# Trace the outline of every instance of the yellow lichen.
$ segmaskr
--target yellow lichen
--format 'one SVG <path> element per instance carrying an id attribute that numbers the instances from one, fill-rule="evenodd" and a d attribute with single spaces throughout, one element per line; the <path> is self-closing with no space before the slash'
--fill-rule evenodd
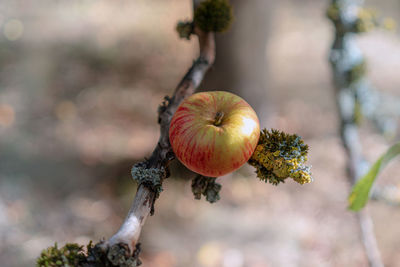
<path id="1" fill-rule="evenodd" d="M 275 185 L 290 177 L 300 184 L 310 183 L 312 179 L 309 167 L 305 166 L 307 159 L 308 146 L 304 144 L 303 140 L 298 135 L 291 135 L 275 130 L 268 131 L 264 129 L 261 133 L 259 142 L 249 162 L 249 164 L 255 167 L 257 175 L 260 179 Z"/>
<path id="2" fill-rule="evenodd" d="M 359 13 L 358 14 L 358 19 L 356 23 L 356 28 L 357 32 L 366 32 L 370 31 L 376 27 L 377 25 L 377 16 L 375 11 L 371 9 L 360 9 Z"/>

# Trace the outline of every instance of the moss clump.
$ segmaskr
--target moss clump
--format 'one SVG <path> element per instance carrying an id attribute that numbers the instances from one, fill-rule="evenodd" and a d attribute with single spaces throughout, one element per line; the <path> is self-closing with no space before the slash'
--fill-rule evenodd
<path id="1" fill-rule="evenodd" d="M 231 5 L 229 4 L 227 0 L 204 0 L 196 9 L 194 15 L 194 21 L 197 26 L 202 30 L 206 32 L 222 32 L 226 31 L 229 27 L 231 23 L 233 18 Z"/>
<path id="2" fill-rule="evenodd" d="M 332 5 L 331 3 L 327 9 L 326 14 L 326 15 L 329 19 L 335 23 L 335 22 L 339 21 L 340 17 L 340 12 L 339 5 L 336 3 L 332 3 Z"/>
<path id="3" fill-rule="evenodd" d="M 133 179 L 137 181 L 139 185 L 143 185 L 150 189 L 156 193 L 156 198 L 158 198 L 163 189 L 162 188 L 162 183 L 167 174 L 167 172 L 164 167 L 158 168 L 147 168 L 146 164 L 145 162 L 141 162 L 139 163 L 134 165 L 131 170 L 131 174 L 133 178 Z"/>
<path id="4" fill-rule="evenodd" d="M 256 168 L 257 177 L 266 182 L 269 182 L 276 185 L 290 177 L 300 184 L 310 183 L 312 180 L 310 169 L 309 167 L 304 165 L 307 160 L 308 147 L 299 136 L 287 134 L 283 132 L 272 129 L 270 132 L 265 129 L 261 131 L 259 142 L 255 150 L 248 163 Z"/>
<path id="5" fill-rule="evenodd" d="M 348 83 L 351 84 L 359 81 L 365 74 L 367 69 L 367 65 L 365 60 L 363 60 L 353 66 L 350 70 L 348 70 L 346 74 Z"/>
<path id="6" fill-rule="evenodd" d="M 176 27 L 176 31 L 178 32 L 180 38 L 184 38 L 185 39 L 190 40 L 190 37 L 193 32 L 194 28 L 194 24 L 192 22 L 184 21 L 186 22 L 179 21 Z"/>
<path id="7" fill-rule="evenodd" d="M 74 243 L 68 244 L 59 249 L 56 242 L 55 245 L 46 249 L 42 251 L 40 256 L 37 260 L 36 267 L 58 267 L 62 266 L 64 267 L 75 266 L 79 266 L 81 262 L 85 260 L 85 256 L 83 248 L 84 247 Z"/>
<path id="8" fill-rule="evenodd" d="M 214 203 L 220 199 L 219 193 L 222 187 L 220 184 L 216 183 L 216 178 L 212 177 L 207 177 L 200 175 L 198 175 L 193 179 L 192 184 L 192 191 L 195 197 L 195 199 L 201 199 L 201 195 L 205 196 L 207 201 L 211 203 Z"/>
<path id="9" fill-rule="evenodd" d="M 73 243 L 67 244 L 62 248 L 58 248 L 57 244 L 42 251 L 40 256 L 36 262 L 36 267 L 101 267 L 99 266 L 108 267 L 116 266 L 125 267 L 136 267 L 141 265 L 141 262 L 139 258 L 140 248 L 140 243 L 136 244 L 135 250 L 131 253 L 128 245 L 120 243 L 112 246 L 105 250 L 102 247 L 103 243 L 101 242 L 95 245 L 91 241 L 86 247 L 86 251 L 83 247 Z"/>

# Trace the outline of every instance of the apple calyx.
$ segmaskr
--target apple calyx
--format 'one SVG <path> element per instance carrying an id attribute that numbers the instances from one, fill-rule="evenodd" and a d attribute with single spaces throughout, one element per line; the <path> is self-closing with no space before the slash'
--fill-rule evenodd
<path id="1" fill-rule="evenodd" d="M 248 162 L 248 163 L 256 168 L 257 177 L 266 182 L 276 185 L 290 177 L 300 184 L 310 183 L 314 180 L 311 176 L 310 168 L 304 164 L 307 160 L 308 147 L 301 138 L 301 137 L 295 134 L 291 135 L 274 129 L 270 131 L 263 129 L 261 132 L 259 141 L 254 153 Z"/>
<path id="2" fill-rule="evenodd" d="M 220 126 L 222 122 L 222 120 L 224 116 L 224 112 L 220 111 L 218 111 L 215 116 L 214 120 L 213 125 L 218 126 Z"/>

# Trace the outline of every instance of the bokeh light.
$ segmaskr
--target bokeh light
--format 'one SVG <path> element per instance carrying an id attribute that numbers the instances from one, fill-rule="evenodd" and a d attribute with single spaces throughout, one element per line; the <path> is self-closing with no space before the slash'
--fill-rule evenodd
<path id="1" fill-rule="evenodd" d="M 24 26 L 22 22 L 20 20 L 16 19 L 11 19 L 7 21 L 6 21 L 4 25 L 4 29 L 3 31 L 4 35 L 7 39 L 11 41 L 15 41 L 22 37 L 24 30 Z"/>

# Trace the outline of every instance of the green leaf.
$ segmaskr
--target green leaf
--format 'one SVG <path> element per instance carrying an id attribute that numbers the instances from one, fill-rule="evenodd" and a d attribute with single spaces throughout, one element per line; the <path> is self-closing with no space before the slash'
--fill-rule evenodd
<path id="1" fill-rule="evenodd" d="M 379 172 L 394 158 L 400 154 L 400 142 L 390 147 L 385 154 L 382 155 L 373 165 L 369 170 L 367 174 L 366 174 L 354 185 L 351 193 L 348 198 L 349 204 L 349 209 L 353 211 L 358 211 L 363 208 L 366 204 L 368 200 L 370 191 L 373 184 Z"/>

